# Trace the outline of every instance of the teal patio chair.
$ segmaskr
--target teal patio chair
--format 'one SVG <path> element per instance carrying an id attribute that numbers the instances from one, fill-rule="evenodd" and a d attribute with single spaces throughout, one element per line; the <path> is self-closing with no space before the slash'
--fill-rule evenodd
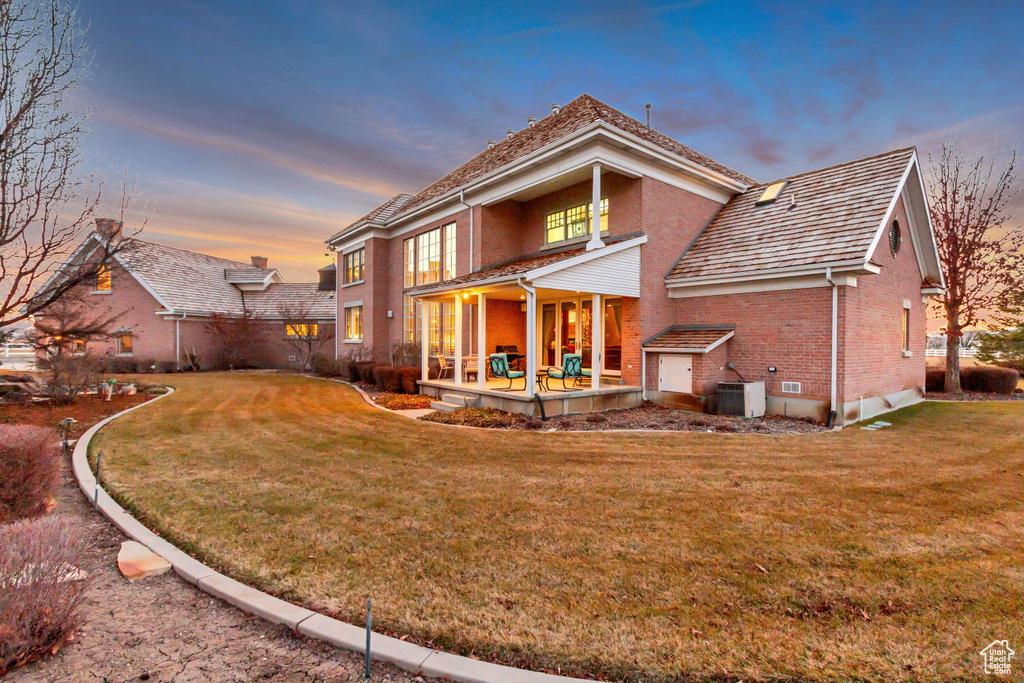
<path id="1" fill-rule="evenodd" d="M 492 377 L 496 379 L 501 378 L 506 378 L 509 382 L 509 387 L 498 390 L 512 390 L 512 380 L 521 378 L 524 378 L 524 392 L 526 389 L 526 384 L 527 380 L 523 371 L 514 371 L 510 370 L 506 354 L 502 353 L 497 353 L 489 355 L 489 363 Z"/>
<path id="2" fill-rule="evenodd" d="M 571 379 L 574 387 L 578 383 L 581 376 L 582 355 L 578 354 L 563 354 L 563 364 L 561 368 L 547 368 L 547 375 L 549 379 L 556 379 L 561 381 L 563 385 L 563 391 L 572 388 L 566 385 L 566 381 Z"/>

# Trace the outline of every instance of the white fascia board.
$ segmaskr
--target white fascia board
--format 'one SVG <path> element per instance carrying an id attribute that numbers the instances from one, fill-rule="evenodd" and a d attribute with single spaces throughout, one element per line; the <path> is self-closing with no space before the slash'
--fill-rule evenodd
<path id="1" fill-rule="evenodd" d="M 65 269 L 73 263 L 76 258 L 93 240 L 97 238 L 98 233 L 93 231 L 82 242 L 54 272 L 35 293 L 37 294 L 46 290 L 58 278 L 64 273 Z M 82 258 L 86 261 L 95 251 L 99 247 L 98 243 L 93 245 L 91 251 Z"/>
<path id="2" fill-rule="evenodd" d="M 914 190 L 919 196 L 922 209 L 920 213 L 924 215 L 918 217 L 918 223 L 924 222 L 928 228 L 928 240 L 931 249 L 923 248 L 923 252 L 934 266 L 941 287 L 945 290 L 944 273 L 937 247 L 934 226 L 931 219 L 930 208 L 928 204 L 928 197 L 916 152 L 915 149 L 914 158 L 917 180 L 914 186 Z"/>
<path id="3" fill-rule="evenodd" d="M 925 265 L 922 251 L 920 245 L 920 241 L 917 235 L 917 223 L 906 186 L 901 193 L 901 197 L 906 212 L 908 224 L 907 228 L 911 238 L 912 245 L 919 268 L 919 270 L 922 280 L 929 276 Z"/>
<path id="4" fill-rule="evenodd" d="M 117 262 L 138 281 L 148 293 L 152 296 L 167 310 L 174 312 L 174 307 L 167 303 L 139 274 L 135 272 L 125 263 L 120 254 L 115 254 L 114 257 Z"/>
<path id="5" fill-rule="evenodd" d="M 912 156 L 899 181 L 885 213 L 876 231 L 872 241 L 866 253 L 864 261 L 866 263 L 870 262 L 885 231 L 888 226 L 889 222 L 903 191 L 904 187 L 911 172 L 914 169 L 916 156 Z"/>
<path id="6" fill-rule="evenodd" d="M 792 277 L 797 277 L 813 274 L 824 274 L 827 268 L 831 268 L 835 272 L 848 272 L 859 275 L 864 274 L 877 274 L 881 268 L 871 263 L 866 264 L 859 259 L 792 267 L 762 270 L 743 273 L 735 273 L 694 277 L 690 278 L 666 279 L 666 286 L 670 288 L 680 288 L 714 284 L 725 284 Z"/>
<path id="7" fill-rule="evenodd" d="M 735 335 L 735 330 L 729 332 L 717 341 L 707 347 L 704 352 L 706 353 L 713 350 L 730 339 Z"/>
<path id="8" fill-rule="evenodd" d="M 333 246 L 340 240 L 366 230 L 371 230 L 375 228 L 384 228 L 384 223 L 380 221 L 359 221 L 334 234 L 324 242 L 329 246 Z"/>
<path id="9" fill-rule="evenodd" d="M 832 286 L 826 278 L 824 270 L 817 273 L 809 273 L 752 280 L 738 280 L 730 282 L 723 281 L 697 284 L 669 289 L 668 294 L 670 298 L 690 298 L 734 294 L 742 294 L 815 288 L 823 288 Z M 857 276 L 852 273 L 837 273 L 833 272 L 833 280 L 837 286 L 857 287 Z"/>
<path id="10" fill-rule="evenodd" d="M 492 288 L 496 285 L 506 284 L 505 285 L 515 284 L 518 279 L 523 277 L 523 273 L 497 276 L 485 279 L 447 285 L 442 285 L 437 287 L 407 294 L 416 299 L 426 299 L 469 289 L 474 290 L 478 290 Z"/>
<path id="11" fill-rule="evenodd" d="M 352 253 L 361 249 L 365 248 L 365 240 L 361 240 L 354 243 L 348 243 L 342 247 L 336 250 L 339 255 L 342 256 Z"/>
<path id="12" fill-rule="evenodd" d="M 580 255 L 526 272 L 522 279 L 528 281 L 584 263 L 598 259 L 646 243 L 648 239 L 645 234 L 639 237 L 586 252 Z"/>

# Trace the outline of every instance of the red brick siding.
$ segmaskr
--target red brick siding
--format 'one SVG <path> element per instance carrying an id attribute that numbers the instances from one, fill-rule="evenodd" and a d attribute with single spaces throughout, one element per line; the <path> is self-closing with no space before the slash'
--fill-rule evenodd
<path id="1" fill-rule="evenodd" d="M 818 288 L 712 296 L 678 300 L 678 324 L 727 324 L 736 326 L 734 337 L 728 343 L 728 359 L 743 378 L 752 381 L 765 381 L 767 395 L 781 395 L 781 381 L 793 381 L 802 383 L 800 395 L 786 394 L 790 398 L 830 400 L 831 346 L 831 288 Z M 734 373 L 706 373 L 702 379 L 708 382 L 740 378 Z M 768 366 L 778 367 L 777 373 L 768 373 Z"/>
<path id="2" fill-rule="evenodd" d="M 900 224 L 903 238 L 900 252 L 894 257 L 891 251 L 886 230 L 873 256 L 873 261 L 882 267 L 880 274 L 861 276 L 856 288 L 840 288 L 847 324 L 841 328 L 841 356 L 840 373 L 843 380 L 840 401 L 855 401 L 859 396 L 870 397 L 916 388 L 923 388 L 925 368 L 926 328 L 926 305 L 922 303 L 920 291 L 922 280 L 903 204 L 899 201 L 893 214 Z M 904 299 L 911 302 L 911 357 L 903 358 L 902 321 Z"/>

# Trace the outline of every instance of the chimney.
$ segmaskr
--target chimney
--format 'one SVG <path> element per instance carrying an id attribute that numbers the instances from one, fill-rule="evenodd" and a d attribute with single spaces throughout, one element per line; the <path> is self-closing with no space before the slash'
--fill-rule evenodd
<path id="1" fill-rule="evenodd" d="M 528 117 L 527 122 L 529 128 L 533 128 L 536 124 L 536 118 L 532 116 Z"/>
<path id="2" fill-rule="evenodd" d="M 337 273 L 337 268 L 333 264 L 321 269 L 318 271 L 319 279 L 318 290 L 323 291 L 336 291 Z"/>
<path id="3" fill-rule="evenodd" d="M 556 103 L 552 103 L 550 108 L 552 113 L 552 115 L 557 115 L 560 111 L 560 107 L 561 106 Z"/>
<path id="4" fill-rule="evenodd" d="M 646 116 L 646 126 L 649 131 L 651 128 L 651 110 L 652 104 L 650 103 L 645 104 Z"/>
<path id="5" fill-rule="evenodd" d="M 268 265 L 268 257 L 260 256 L 251 256 L 251 263 L 254 267 L 262 269 L 267 269 Z"/>
<path id="6" fill-rule="evenodd" d="M 487 148 L 489 149 L 493 149 L 496 145 L 497 144 L 495 140 L 491 139 L 490 138 L 487 142 Z"/>
<path id="7" fill-rule="evenodd" d="M 514 129 L 510 128 L 506 130 L 506 136 L 509 140 L 510 139 L 514 136 L 515 132 Z"/>
<path id="8" fill-rule="evenodd" d="M 108 240 L 121 237 L 122 233 L 123 222 L 110 218 L 95 218 L 96 231 L 105 239 Z"/>

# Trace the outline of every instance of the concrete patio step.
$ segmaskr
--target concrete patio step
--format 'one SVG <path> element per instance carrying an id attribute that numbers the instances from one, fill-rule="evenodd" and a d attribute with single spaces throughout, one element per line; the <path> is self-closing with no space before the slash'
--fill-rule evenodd
<path id="1" fill-rule="evenodd" d="M 480 401 L 479 397 L 471 396 L 466 396 L 461 394 L 449 393 L 443 393 L 441 397 L 442 402 L 457 405 L 463 408 L 473 407 L 477 407 Z"/>
<path id="2" fill-rule="evenodd" d="M 451 403 L 444 401 L 432 401 L 430 406 L 433 410 L 447 412 L 453 412 L 465 409 L 466 405 Z"/>

